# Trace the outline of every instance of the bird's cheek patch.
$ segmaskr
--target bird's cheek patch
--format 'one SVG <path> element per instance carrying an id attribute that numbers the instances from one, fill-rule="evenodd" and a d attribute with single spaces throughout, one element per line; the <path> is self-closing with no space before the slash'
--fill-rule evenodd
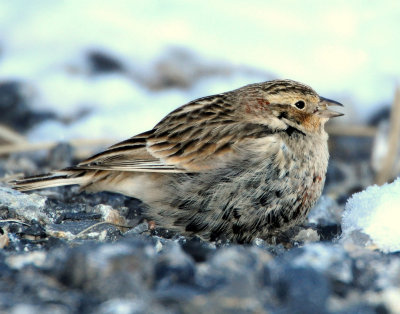
<path id="1" fill-rule="evenodd" d="M 318 130 L 321 123 L 321 120 L 318 118 L 314 116 L 310 115 L 306 115 L 301 124 L 302 124 L 304 128 L 310 131 L 314 131 Z"/>
<path id="2" fill-rule="evenodd" d="M 264 111 L 268 111 L 270 110 L 268 106 L 270 105 L 270 102 L 268 100 L 261 98 L 256 98 L 256 99 L 250 102 L 246 102 L 245 104 L 246 108 L 246 113 L 255 113 Z"/>

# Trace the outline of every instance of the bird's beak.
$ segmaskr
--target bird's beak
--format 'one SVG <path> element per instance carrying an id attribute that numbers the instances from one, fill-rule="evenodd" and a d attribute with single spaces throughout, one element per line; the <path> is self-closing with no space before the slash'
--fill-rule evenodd
<path id="1" fill-rule="evenodd" d="M 322 97 L 320 97 L 320 101 L 316 114 L 321 117 L 326 118 L 330 118 L 342 116 L 345 114 L 328 109 L 329 106 L 339 106 L 343 107 L 344 106 L 340 103 L 336 101 Z"/>

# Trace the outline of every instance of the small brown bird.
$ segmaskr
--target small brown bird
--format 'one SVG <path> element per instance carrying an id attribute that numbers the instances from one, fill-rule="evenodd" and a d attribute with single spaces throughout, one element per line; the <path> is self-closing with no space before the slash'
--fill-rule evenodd
<path id="1" fill-rule="evenodd" d="M 275 80 L 249 85 L 232 91 L 195 100 L 171 112 L 151 130 L 114 145 L 75 166 L 43 175 L 21 179 L 14 182 L 14 188 L 24 191 L 48 187 L 78 184 L 85 191 L 109 191 L 139 198 L 146 203 L 145 216 L 165 228 L 186 235 L 196 234 L 206 240 L 214 240 L 222 237 L 235 242 L 251 242 L 255 237 L 268 238 L 304 221 L 310 209 L 321 195 L 324 184 L 328 161 L 327 134 L 323 128 L 328 119 L 343 115 L 327 108 L 332 105 L 343 106 L 337 102 L 321 97 L 309 86 L 290 80 Z"/>

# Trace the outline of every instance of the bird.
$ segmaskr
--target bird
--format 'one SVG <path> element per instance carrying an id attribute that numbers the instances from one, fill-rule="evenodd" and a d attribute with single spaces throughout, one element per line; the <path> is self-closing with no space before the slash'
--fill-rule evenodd
<path id="1" fill-rule="evenodd" d="M 237 243 L 250 243 L 257 238 L 270 239 L 303 222 L 321 195 L 325 180 L 329 156 L 328 139 L 324 126 L 328 119 L 344 115 L 329 108 L 334 105 L 344 106 L 339 102 L 320 96 L 309 86 L 293 80 L 281 79 L 250 84 L 234 90 L 193 100 L 171 112 L 150 130 L 118 143 L 74 166 L 44 174 L 15 180 L 12 185 L 16 190 L 26 191 L 65 185 L 79 185 L 81 190 L 89 192 L 109 191 L 140 199 L 144 202 L 144 217 L 158 226 L 185 236 L 197 236 L 206 241 L 216 241 L 220 239 Z"/>

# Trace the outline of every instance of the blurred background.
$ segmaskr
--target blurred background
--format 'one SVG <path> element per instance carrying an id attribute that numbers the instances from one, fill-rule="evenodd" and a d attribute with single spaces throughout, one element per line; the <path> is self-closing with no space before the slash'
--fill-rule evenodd
<path id="1" fill-rule="evenodd" d="M 0 1 L 0 136 L 0 153 L 4 156 L 13 152 L 48 148 L 63 140 L 80 149 L 79 158 L 91 152 L 84 149 L 100 144 L 105 145 L 149 129 L 171 110 L 195 98 L 237 88 L 246 84 L 277 78 L 290 78 L 310 85 L 320 94 L 344 103 L 346 116 L 337 119 L 330 127 L 332 164 L 329 180 L 343 180 L 343 173 L 354 172 L 352 190 L 357 190 L 376 181 L 383 164 L 388 165 L 388 155 L 397 155 L 398 132 L 392 121 L 400 121 L 391 109 L 400 75 L 400 1 L 367 2 L 363 1 L 216 1 L 208 4 L 203 1 L 98 1 L 57 1 L 47 0 L 31 1 Z M 385 182 L 394 178 L 397 172 L 394 160 L 381 181 Z M 353 161 L 358 170 L 342 168 L 350 165 L 348 161 Z M 344 164 L 335 168 L 335 160 Z"/>

